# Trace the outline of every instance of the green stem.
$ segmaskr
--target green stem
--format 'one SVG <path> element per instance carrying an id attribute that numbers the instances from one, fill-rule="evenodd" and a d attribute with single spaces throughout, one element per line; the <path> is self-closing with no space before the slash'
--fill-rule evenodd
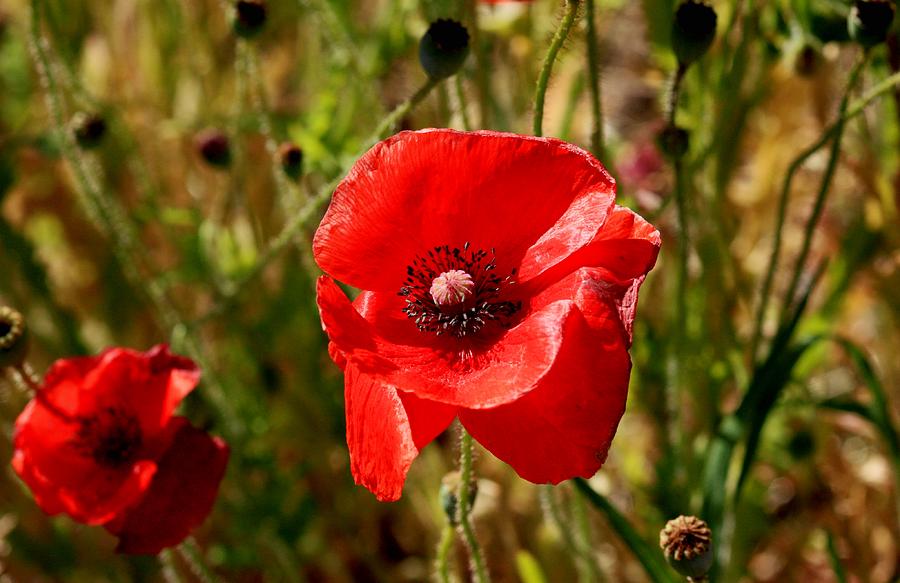
<path id="1" fill-rule="evenodd" d="M 184 583 L 184 580 L 181 576 L 175 564 L 175 558 L 171 549 L 163 549 L 158 556 L 159 561 L 161 565 L 161 573 L 164 580 L 168 583 Z"/>
<path id="2" fill-rule="evenodd" d="M 591 137 L 591 148 L 595 156 L 608 160 L 605 151 L 604 128 L 602 110 L 600 75 L 600 66 L 595 15 L 595 0 L 585 0 L 585 16 L 587 23 L 586 39 L 587 44 L 588 69 L 592 116 L 594 125 Z"/>
<path id="3" fill-rule="evenodd" d="M 480 117 L 480 127 L 485 128 L 490 127 L 491 107 L 492 99 L 489 72 L 487 66 L 487 56 L 483 47 L 483 41 L 478 19 L 478 0 L 465 0 L 465 10 L 467 18 L 470 25 L 468 29 L 471 36 L 471 45 L 475 63 L 475 80 L 477 91 L 477 98 Z"/>
<path id="4" fill-rule="evenodd" d="M 251 103 L 258 119 L 260 130 L 264 137 L 266 148 L 270 158 L 273 177 L 275 184 L 278 201 L 283 210 L 295 210 L 297 197 L 296 191 L 287 178 L 278 159 L 278 149 L 279 145 L 274 135 L 263 79 L 260 70 L 258 51 L 252 46 L 248 46 L 248 73 L 255 86 L 251 92 Z"/>
<path id="5" fill-rule="evenodd" d="M 574 0 L 566 0 L 566 11 L 552 40 L 544 61 L 537 83 L 534 102 L 533 134 L 537 136 L 543 136 L 543 120 L 545 99 L 550 77 L 554 63 L 577 17 L 579 1 Z"/>
<path id="6" fill-rule="evenodd" d="M 671 128 L 676 127 L 675 120 L 676 122 L 677 105 L 680 95 L 683 80 L 687 70 L 687 66 L 679 63 L 678 67 L 674 72 L 671 79 L 665 113 L 668 125 Z"/>
<path id="7" fill-rule="evenodd" d="M 451 583 L 449 564 L 449 558 L 450 552 L 453 547 L 454 533 L 453 527 L 448 523 L 443 529 L 438 546 L 436 561 L 436 572 L 440 583 Z"/>
<path id="8" fill-rule="evenodd" d="M 464 130 L 469 131 L 473 128 L 468 114 L 467 105 L 462 77 L 458 73 L 454 79 L 455 90 L 461 118 Z"/>
<path id="9" fill-rule="evenodd" d="M 777 210 L 773 246 L 760 295 L 760 303 L 756 316 L 750 351 L 751 363 L 755 363 L 762 336 L 763 325 L 768 307 L 772 287 L 781 249 L 783 232 L 792 183 L 795 175 L 807 160 L 833 138 L 838 145 L 838 149 L 832 152 L 839 151 L 839 137 L 842 133 L 846 122 L 861 113 L 868 104 L 900 83 L 900 73 L 891 76 L 875 87 L 861 99 L 848 108 L 846 103 L 866 60 L 865 56 L 851 72 L 836 121 L 824 131 L 818 140 L 799 154 L 789 166 L 782 185 Z M 826 171 L 827 180 L 823 179 L 820 197 L 823 191 L 827 192 L 830 181 L 829 173 L 833 173 L 833 167 Z M 786 298 L 786 306 L 792 302 L 789 294 Z M 829 168 L 835 162 L 829 159 Z"/>
<path id="10" fill-rule="evenodd" d="M 194 575 L 203 583 L 219 583 L 220 579 L 207 566 L 200 550 L 193 538 L 189 537 L 181 544 L 177 548 L 178 552 L 189 566 Z"/>
<path id="11" fill-rule="evenodd" d="M 429 78 L 427 82 L 412 96 L 399 105 L 390 113 L 381 122 L 367 142 L 370 145 L 375 143 L 387 137 L 393 130 L 395 125 L 415 107 L 425 99 L 428 95 L 441 81 Z"/>
<path id="12" fill-rule="evenodd" d="M 482 550 L 476 536 L 470 520 L 471 506 L 471 483 L 474 477 L 472 468 L 473 454 L 473 437 L 461 426 L 460 455 L 460 482 L 458 495 L 459 501 L 458 510 L 459 526 L 460 532 L 469 552 L 471 568 L 474 583 L 489 583 L 490 579 L 486 568 Z"/>
<path id="13" fill-rule="evenodd" d="M 828 161 L 814 205 L 813 210 L 805 226 L 803 244 L 799 255 L 796 260 L 792 277 L 785 298 L 779 322 L 784 322 L 792 308 L 794 304 L 794 298 L 811 246 L 813 235 L 824 208 L 840 155 L 841 145 L 845 123 L 841 123 L 833 139 Z M 839 110 L 839 120 L 846 113 L 850 95 L 855 88 L 868 61 L 868 50 L 851 71 L 845 93 L 840 103 Z"/>
<path id="14" fill-rule="evenodd" d="M 573 518 L 576 528 L 575 532 L 577 547 L 582 558 L 591 577 L 590 580 L 600 583 L 606 580 L 593 552 L 594 546 L 591 525 L 588 519 L 583 496 L 577 492 L 573 492 L 570 501 L 570 505 Z"/>

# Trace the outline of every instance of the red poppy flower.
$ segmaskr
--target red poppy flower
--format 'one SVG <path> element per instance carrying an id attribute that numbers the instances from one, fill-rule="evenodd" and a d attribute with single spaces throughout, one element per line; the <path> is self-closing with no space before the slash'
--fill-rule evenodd
<path id="1" fill-rule="evenodd" d="M 531 482 L 554 483 L 577 476 L 592 476 L 602 464 L 624 408 L 630 369 L 629 349 L 638 288 L 658 257 L 659 232 L 633 212 L 615 205 L 615 182 L 595 158 L 577 147 L 558 140 L 482 131 L 427 130 L 401 133 L 378 144 L 357 162 L 338 188 L 314 239 L 314 257 L 327 275 L 318 280 L 319 309 L 333 359 L 345 370 L 347 436 L 354 479 L 384 500 L 398 499 L 409 467 L 420 450 L 456 418 L 485 447 Z M 364 290 L 352 304 L 331 278 Z"/>
<path id="2" fill-rule="evenodd" d="M 66 513 L 79 522 L 103 526 L 120 538 L 117 552 L 151 554 L 182 541 L 209 514 L 227 462 L 228 448 L 223 441 L 191 426 L 186 419 L 172 415 L 179 402 L 198 384 L 200 372 L 191 360 L 171 354 L 163 344 L 143 353 L 115 347 L 97 356 L 58 360 L 47 372 L 43 385 L 15 423 L 13 468 L 31 489 L 39 506 L 50 515 Z"/>

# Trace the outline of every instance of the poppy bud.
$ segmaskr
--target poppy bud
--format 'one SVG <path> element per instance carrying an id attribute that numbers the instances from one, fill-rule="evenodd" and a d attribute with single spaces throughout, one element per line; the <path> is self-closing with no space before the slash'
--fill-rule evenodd
<path id="1" fill-rule="evenodd" d="M 302 176 L 303 164 L 303 151 L 299 146 L 292 142 L 285 142 L 280 145 L 278 149 L 278 159 L 285 174 L 292 179 L 296 181 Z"/>
<path id="2" fill-rule="evenodd" d="M 804 77 L 809 77 L 815 74 L 821 63 L 822 55 L 815 47 L 807 43 L 800 48 L 794 56 L 794 69 L 797 74 Z"/>
<path id="3" fill-rule="evenodd" d="M 443 477 L 439 493 L 440 497 L 441 505 L 445 512 L 449 523 L 454 526 L 458 525 L 458 520 L 459 490 L 461 483 L 461 476 L 459 471 L 454 471 L 447 474 Z M 469 507 L 473 507 L 477 492 L 477 484 L 473 479 L 469 485 Z"/>
<path id="4" fill-rule="evenodd" d="M 711 567 L 713 558 L 711 532 L 707 524 L 702 520 L 696 517 L 683 515 L 669 521 L 660 533 L 660 545 L 664 552 L 667 562 L 682 575 L 694 579 L 699 579 L 705 576 Z"/>
<path id="5" fill-rule="evenodd" d="M 875 46 L 885 41 L 894 18 L 895 8 L 891 0 L 857 0 L 851 9 L 848 21 L 849 37 L 867 49 Z"/>
<path id="6" fill-rule="evenodd" d="M 686 67 L 704 55 L 710 47 L 715 37 L 717 21 L 716 11 L 710 5 L 698 0 L 686 0 L 678 6 L 673 21 L 671 40 L 673 50 L 680 65 Z"/>
<path id="7" fill-rule="evenodd" d="M 229 140 L 226 134 L 216 129 L 206 129 L 199 133 L 195 138 L 195 146 L 198 152 L 207 163 L 213 166 L 221 168 L 225 168 L 229 166 L 231 161 L 231 154 Z"/>
<path id="8" fill-rule="evenodd" d="M 668 157 L 672 159 L 678 159 L 684 156 L 687 152 L 689 148 L 689 133 L 684 128 L 669 125 L 658 135 L 658 146 L 663 153 Z"/>
<path id="9" fill-rule="evenodd" d="M 107 126 L 105 121 L 100 115 L 91 113 L 79 112 L 73 118 L 71 122 L 71 129 L 76 141 L 81 148 L 88 149 L 96 148 L 102 141 L 107 131 Z"/>
<path id="10" fill-rule="evenodd" d="M 20 313 L 6 306 L 0 306 L 0 370 L 7 367 L 14 368 L 21 366 L 24 362 L 28 352 L 28 333 L 24 318 Z"/>
<path id="11" fill-rule="evenodd" d="M 457 21 L 446 19 L 439 19 L 432 23 L 420 41 L 419 54 L 421 65 L 431 79 L 440 80 L 451 76 L 457 72 L 464 62 L 468 54 L 469 48 L 469 35 L 465 27 Z"/>
<path id="12" fill-rule="evenodd" d="M 267 6 L 264 0 L 239 0 L 235 5 L 235 11 L 234 20 L 232 26 L 235 33 L 239 36 L 245 38 L 251 38 L 256 36 L 261 32 L 265 25 L 267 17 Z"/>

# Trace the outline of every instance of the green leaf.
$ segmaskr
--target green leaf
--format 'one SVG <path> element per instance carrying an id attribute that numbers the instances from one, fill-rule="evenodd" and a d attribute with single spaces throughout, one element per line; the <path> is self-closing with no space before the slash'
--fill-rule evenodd
<path id="1" fill-rule="evenodd" d="M 597 492 L 582 478 L 575 478 L 574 483 L 577 488 L 593 506 L 604 514 L 611 528 L 630 549 L 638 560 L 653 583 L 676 583 L 680 580 L 665 562 L 661 551 L 648 545 L 640 535 L 622 514 L 618 512 L 606 498 Z"/>
<path id="2" fill-rule="evenodd" d="M 827 530 L 827 549 L 829 558 L 836 580 L 840 583 L 847 583 L 848 579 L 844 568 L 838 556 L 834 538 L 831 532 Z"/>
<path id="3" fill-rule="evenodd" d="M 520 549 L 516 554 L 516 564 L 519 577 L 522 583 L 546 583 L 547 580 L 539 564 L 532 554 Z"/>

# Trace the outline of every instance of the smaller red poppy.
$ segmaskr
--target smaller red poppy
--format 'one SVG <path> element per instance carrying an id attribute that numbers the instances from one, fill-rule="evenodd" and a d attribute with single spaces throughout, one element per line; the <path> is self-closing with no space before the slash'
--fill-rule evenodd
<path id="1" fill-rule="evenodd" d="M 97 356 L 58 360 L 47 373 L 42 386 L 15 423 L 13 468 L 33 492 L 36 502 L 49 515 L 64 513 L 85 524 L 104 526 L 120 539 L 117 552 L 136 554 L 154 554 L 183 540 L 209 514 L 227 463 L 229 449 L 223 441 L 191 426 L 185 418 L 173 416 L 174 409 L 199 381 L 200 372 L 191 360 L 170 353 L 164 344 L 143 353 L 121 348 L 112 348 Z"/>

